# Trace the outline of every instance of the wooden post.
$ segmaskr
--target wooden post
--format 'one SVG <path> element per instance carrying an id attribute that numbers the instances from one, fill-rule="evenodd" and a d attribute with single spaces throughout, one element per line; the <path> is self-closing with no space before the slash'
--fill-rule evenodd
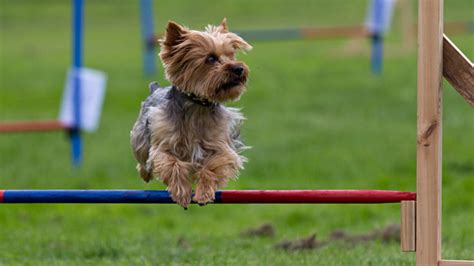
<path id="1" fill-rule="evenodd" d="M 441 190 L 442 134 L 442 45 L 443 23 L 443 0 L 419 0 L 418 33 L 418 76 L 417 113 L 418 117 L 417 124 L 417 189 L 416 218 L 416 264 L 426 266 L 437 265 L 440 259 L 441 241 Z"/>
<path id="2" fill-rule="evenodd" d="M 472 62 L 453 44 L 447 36 L 443 36 L 443 75 L 445 78 L 462 97 L 474 108 L 474 66 Z"/>
<path id="3" fill-rule="evenodd" d="M 438 265 L 441 266 L 474 266 L 474 261 L 462 260 L 441 260 Z"/>
<path id="4" fill-rule="evenodd" d="M 400 236 L 400 240 L 401 250 L 405 252 L 415 251 L 416 247 L 416 238 L 415 233 L 416 235 L 415 225 L 416 221 L 415 217 L 416 217 L 416 201 L 401 201 L 401 217 Z"/>

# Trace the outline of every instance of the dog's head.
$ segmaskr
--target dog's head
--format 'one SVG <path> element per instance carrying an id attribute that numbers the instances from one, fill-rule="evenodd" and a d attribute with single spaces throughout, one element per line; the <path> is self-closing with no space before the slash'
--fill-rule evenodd
<path id="1" fill-rule="evenodd" d="M 199 31 L 190 30 L 174 22 L 169 21 L 167 27 L 165 36 L 160 42 L 161 49 L 160 56 L 164 66 L 166 77 L 169 81 L 179 89 L 185 92 L 193 93 L 198 96 L 216 102 L 222 102 L 239 99 L 245 90 L 249 72 L 248 66 L 242 62 L 236 60 L 235 53 L 239 50 L 247 51 L 253 48 L 250 45 L 235 33 L 229 32 L 225 18 L 219 26 L 209 25 L 203 32 Z"/>

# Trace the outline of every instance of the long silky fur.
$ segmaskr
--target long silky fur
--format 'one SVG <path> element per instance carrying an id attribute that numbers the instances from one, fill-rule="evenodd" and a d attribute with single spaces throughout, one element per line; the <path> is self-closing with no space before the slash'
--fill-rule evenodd
<path id="1" fill-rule="evenodd" d="M 237 177 L 246 159 L 240 153 L 247 148 L 240 139 L 240 127 L 244 119 L 239 109 L 224 106 L 222 102 L 238 100 L 244 92 L 249 70 L 244 63 L 235 59 L 235 51 L 240 50 L 249 50 L 253 48 L 240 37 L 229 31 L 225 19 L 220 26 L 208 26 L 204 32 L 190 30 L 173 22 L 169 22 L 164 39 L 160 41 L 161 49 L 160 55 L 165 71 L 166 77 L 174 86 L 160 87 L 155 83 L 150 84 L 151 94 L 142 104 L 140 112 L 131 132 L 131 142 L 133 153 L 138 163 L 137 169 L 143 179 L 147 182 L 154 178 L 158 178 L 166 184 L 174 200 L 184 207 L 189 204 L 192 191 L 192 184 L 196 183 L 195 201 L 204 204 L 213 200 L 215 190 L 225 184 L 229 180 Z M 186 96 L 189 92 L 214 103 L 210 106 L 204 106 Z M 218 64 L 211 65 L 205 61 L 210 54 L 218 57 Z M 236 76 L 232 71 L 236 67 L 243 69 L 239 77 L 239 82 L 235 84 Z"/>
<path id="2" fill-rule="evenodd" d="M 239 154 L 247 148 L 240 139 L 240 126 L 245 118 L 239 109 L 229 107 L 219 104 L 212 108 L 202 106 L 184 97 L 171 87 L 158 88 L 144 101 L 138 118 L 131 132 L 131 142 L 135 157 L 139 164 L 139 169 L 145 169 L 143 178 L 149 181 L 152 174 L 152 162 L 148 159 L 151 146 L 156 146 L 175 155 L 178 159 L 198 165 L 202 164 L 203 159 L 221 150 L 231 151 L 237 155 L 239 168 L 243 169 L 243 163 L 247 159 Z"/>

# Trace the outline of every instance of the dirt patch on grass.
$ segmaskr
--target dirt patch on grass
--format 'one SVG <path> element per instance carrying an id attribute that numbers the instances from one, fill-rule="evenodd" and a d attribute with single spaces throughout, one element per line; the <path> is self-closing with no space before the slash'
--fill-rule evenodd
<path id="1" fill-rule="evenodd" d="M 397 224 L 392 224 L 380 229 L 375 229 L 372 231 L 365 234 L 360 234 L 352 235 L 348 233 L 341 229 L 334 230 L 330 235 L 328 239 L 319 242 L 316 238 L 316 234 L 312 234 L 311 236 L 304 238 L 292 240 L 285 240 L 274 245 L 275 248 L 289 251 L 304 250 L 317 249 L 331 243 L 336 242 L 341 242 L 345 244 L 356 245 L 367 243 L 367 242 L 380 240 L 384 242 L 400 241 L 400 226 Z"/>
<path id="2" fill-rule="evenodd" d="M 380 240 L 384 242 L 396 241 L 400 241 L 400 226 L 397 224 L 391 224 L 382 229 L 375 229 L 370 232 L 365 234 L 351 235 L 340 229 L 333 231 L 330 235 L 329 239 L 333 241 L 341 241 L 352 244 L 358 244 L 370 241 Z"/>
<path id="3" fill-rule="evenodd" d="M 271 224 L 267 223 L 255 228 L 250 228 L 242 232 L 241 235 L 245 236 L 254 237 L 272 237 L 275 235 L 275 231 L 276 231 L 273 225 Z"/>
<path id="4" fill-rule="evenodd" d="M 300 239 L 292 240 L 285 240 L 281 242 L 276 244 L 274 247 L 278 249 L 281 249 L 289 251 L 306 250 L 316 249 L 321 247 L 327 244 L 327 241 L 325 241 L 321 242 L 316 239 L 316 234 L 313 234 L 309 236 L 310 237 Z"/>
<path id="5" fill-rule="evenodd" d="M 185 250 L 187 250 L 191 249 L 191 245 L 189 241 L 183 236 L 180 236 L 182 237 L 178 237 L 180 238 L 178 239 L 176 244 L 178 248 Z"/>

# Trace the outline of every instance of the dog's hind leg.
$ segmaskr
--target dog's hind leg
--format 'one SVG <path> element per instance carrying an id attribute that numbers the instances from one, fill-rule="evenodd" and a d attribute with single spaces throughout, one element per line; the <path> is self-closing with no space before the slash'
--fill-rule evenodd
<path id="1" fill-rule="evenodd" d="M 140 175 L 142 179 L 146 182 L 148 182 L 152 180 L 153 179 L 153 175 L 152 171 L 148 170 L 146 166 L 139 163 L 138 163 L 136 167 L 136 168 Z"/>

